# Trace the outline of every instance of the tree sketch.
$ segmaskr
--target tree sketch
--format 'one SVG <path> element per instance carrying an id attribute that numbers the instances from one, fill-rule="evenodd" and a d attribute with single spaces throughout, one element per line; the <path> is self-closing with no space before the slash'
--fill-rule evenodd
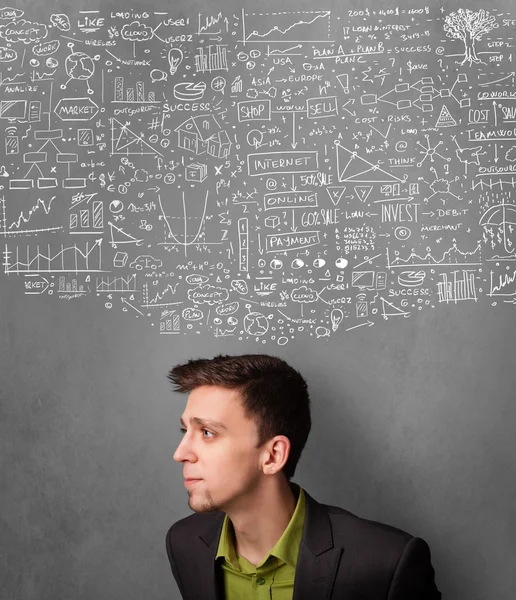
<path id="1" fill-rule="evenodd" d="M 445 17 L 444 29 L 449 37 L 463 40 L 465 47 L 464 59 L 461 63 L 461 65 L 469 60 L 470 67 L 473 62 L 485 64 L 477 57 L 474 43 L 487 33 L 497 26 L 495 17 L 491 15 L 485 10 L 481 9 L 477 12 L 467 9 L 461 8 Z"/>

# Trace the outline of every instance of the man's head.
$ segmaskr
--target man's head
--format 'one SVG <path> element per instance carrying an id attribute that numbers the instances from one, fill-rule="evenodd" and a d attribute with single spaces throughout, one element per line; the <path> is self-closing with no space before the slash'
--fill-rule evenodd
<path id="1" fill-rule="evenodd" d="M 184 436 L 174 455 L 175 460 L 184 464 L 184 477 L 201 479 L 189 487 L 191 509 L 202 512 L 234 506 L 260 486 L 265 476 L 284 477 L 289 482 L 294 473 L 311 428 L 310 403 L 306 382 L 300 374 L 281 359 L 263 354 L 237 356 L 219 355 L 212 359 L 192 360 L 172 368 L 167 376 L 177 391 L 190 393 L 182 419 Z M 218 428 L 212 423 L 208 425 L 209 420 L 219 422 Z"/>

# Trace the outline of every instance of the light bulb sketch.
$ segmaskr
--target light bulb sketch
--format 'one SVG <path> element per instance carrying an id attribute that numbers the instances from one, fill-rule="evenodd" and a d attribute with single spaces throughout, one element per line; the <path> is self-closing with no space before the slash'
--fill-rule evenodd
<path id="1" fill-rule="evenodd" d="M 333 332 L 337 331 L 338 328 L 344 317 L 343 313 L 341 309 L 336 308 L 331 310 L 331 318 L 332 328 Z"/>
<path id="2" fill-rule="evenodd" d="M 170 69 L 170 74 L 173 75 L 176 73 L 177 69 L 183 60 L 183 53 L 181 49 L 177 48 L 171 48 L 168 53 L 168 58 Z"/>

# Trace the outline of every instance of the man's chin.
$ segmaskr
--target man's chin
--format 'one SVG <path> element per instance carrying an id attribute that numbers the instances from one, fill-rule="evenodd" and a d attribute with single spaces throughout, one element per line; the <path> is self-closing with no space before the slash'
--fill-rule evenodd
<path id="1" fill-rule="evenodd" d="M 219 509 L 214 505 L 209 503 L 203 502 L 193 501 L 190 497 L 188 504 L 191 510 L 197 513 L 206 513 L 213 512 Z"/>

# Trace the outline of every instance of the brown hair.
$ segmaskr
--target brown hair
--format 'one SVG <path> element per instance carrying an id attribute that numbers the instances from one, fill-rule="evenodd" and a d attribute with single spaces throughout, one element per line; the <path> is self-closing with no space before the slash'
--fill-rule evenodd
<path id="1" fill-rule="evenodd" d="M 175 386 L 174 391 L 187 392 L 204 385 L 212 385 L 239 390 L 246 417 L 255 417 L 258 427 L 259 438 L 258 447 L 276 435 L 284 435 L 289 439 L 291 446 L 289 456 L 283 468 L 283 472 L 289 482 L 294 473 L 311 428 L 310 401 L 306 382 L 299 372 L 290 366 L 282 359 L 264 354 L 219 355 L 211 359 L 198 359 L 174 366 L 168 373 L 168 378 Z"/>

